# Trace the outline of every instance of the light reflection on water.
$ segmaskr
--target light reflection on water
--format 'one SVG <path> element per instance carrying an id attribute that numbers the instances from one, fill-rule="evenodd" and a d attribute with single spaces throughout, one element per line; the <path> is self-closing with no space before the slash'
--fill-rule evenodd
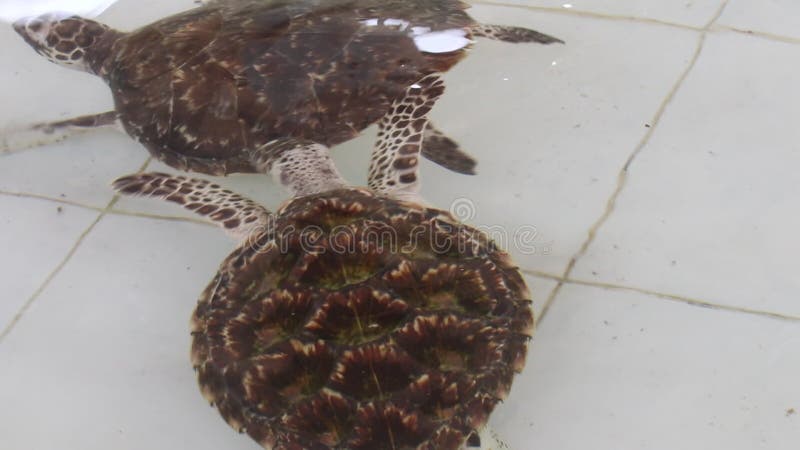
<path id="1" fill-rule="evenodd" d="M 2 0 L 0 3 L 0 21 L 12 22 L 23 17 L 33 16 L 53 11 L 74 13 L 87 17 L 95 17 L 104 11 L 118 0 Z"/>

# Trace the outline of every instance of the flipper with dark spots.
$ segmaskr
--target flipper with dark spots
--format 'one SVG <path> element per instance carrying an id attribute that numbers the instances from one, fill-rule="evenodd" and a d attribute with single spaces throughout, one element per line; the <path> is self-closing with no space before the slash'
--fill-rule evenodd
<path id="1" fill-rule="evenodd" d="M 247 198 L 235 193 L 207 180 L 191 178 L 163 173 L 153 172 L 126 176 L 113 181 L 113 188 L 123 195 L 160 198 L 180 205 L 216 223 L 236 238 L 243 240 L 255 233 L 266 229 L 270 221 L 270 212 L 262 206 Z"/>
<path id="2" fill-rule="evenodd" d="M 368 177 L 369 188 L 378 194 L 408 200 L 418 200 L 419 185 L 418 166 L 423 139 L 428 123 L 427 115 L 437 100 L 444 92 L 444 83 L 440 74 L 434 73 L 426 76 L 406 89 L 405 95 L 393 102 L 388 113 L 380 120 L 378 138 L 372 155 Z"/>

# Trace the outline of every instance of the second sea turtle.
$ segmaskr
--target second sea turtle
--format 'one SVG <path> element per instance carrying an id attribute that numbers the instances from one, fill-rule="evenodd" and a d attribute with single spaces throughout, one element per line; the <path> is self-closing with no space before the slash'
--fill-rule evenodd
<path id="1" fill-rule="evenodd" d="M 326 147 L 313 142 L 284 141 L 265 163 L 270 173 L 294 195 L 275 213 L 212 182 L 160 173 L 142 173 L 120 178 L 113 185 L 122 194 L 159 198 L 178 204 L 217 223 L 239 239 L 239 246 L 226 258 L 200 298 L 192 320 L 192 360 L 202 392 L 230 425 L 270 450 L 453 450 L 480 445 L 478 436 L 496 405 L 508 395 L 514 376 L 522 370 L 534 322 L 528 291 L 519 269 L 485 232 L 459 222 L 449 213 L 426 205 L 407 194 L 417 190 L 398 185 L 381 195 L 372 190 L 349 186 L 332 162 Z M 370 174 L 370 178 L 392 179 L 413 174 L 402 169 L 402 174 Z M 401 171 L 393 164 L 379 170 L 390 172 Z"/>

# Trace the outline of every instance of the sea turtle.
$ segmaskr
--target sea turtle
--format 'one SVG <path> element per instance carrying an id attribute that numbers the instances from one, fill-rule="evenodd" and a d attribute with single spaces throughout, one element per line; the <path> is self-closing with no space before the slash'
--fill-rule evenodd
<path id="1" fill-rule="evenodd" d="M 122 194 L 154 197 L 177 203 L 215 222 L 238 238 L 241 243 L 225 260 L 201 296 L 191 321 L 192 345 L 191 356 L 202 392 L 232 428 L 247 434 L 265 448 L 279 450 L 453 450 L 477 444 L 475 431 L 483 427 L 496 404 L 508 394 L 514 375 L 522 369 L 534 321 L 527 289 L 519 270 L 485 233 L 459 222 L 447 212 L 410 201 L 400 186 L 381 194 L 365 188 L 349 187 L 330 159 L 327 148 L 314 142 L 285 142 L 273 152 L 265 167 L 295 195 L 273 214 L 260 205 L 208 181 L 160 173 L 141 173 L 117 179 L 112 186 Z M 399 171 L 390 165 L 384 171 Z"/>
<path id="2" fill-rule="evenodd" d="M 284 137 L 312 141 L 330 147 L 353 138 L 370 125 L 379 123 L 380 135 L 376 148 L 391 147 L 391 139 L 409 123 L 388 117 L 390 105 L 421 78 L 450 69 L 465 55 L 475 36 L 511 42 L 554 43 L 560 40 L 529 29 L 479 24 L 464 11 L 469 5 L 457 0 L 216 0 L 126 33 L 89 19 L 70 15 L 48 14 L 15 22 L 14 28 L 36 51 L 57 64 L 98 75 L 111 87 L 116 110 L 32 127 L 29 131 L 57 140 L 77 130 L 105 126 L 119 126 L 145 146 L 152 155 L 175 168 L 216 175 L 238 172 L 265 172 L 262 161 Z M 422 155 L 459 173 L 474 173 L 475 161 L 429 122 L 425 125 Z M 417 112 L 425 118 L 429 108 Z M 20 147 L 25 145 L 8 143 L 4 146 Z"/>

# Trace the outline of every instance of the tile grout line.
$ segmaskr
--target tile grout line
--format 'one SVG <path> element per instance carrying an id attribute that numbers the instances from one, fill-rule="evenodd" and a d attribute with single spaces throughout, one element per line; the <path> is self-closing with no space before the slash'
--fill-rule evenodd
<path id="1" fill-rule="evenodd" d="M 633 286 L 629 286 L 610 283 L 583 280 L 572 278 L 563 278 L 559 276 L 544 272 L 523 269 L 522 272 L 529 276 L 558 282 L 569 285 L 576 285 L 611 290 L 617 290 L 633 292 L 659 298 L 664 300 L 686 304 L 691 306 L 723 311 L 741 313 L 772 319 L 787 321 L 800 322 L 800 316 L 791 315 L 762 310 L 726 305 L 720 304 L 712 302 L 675 294 L 670 294 Z"/>
<path id="2" fill-rule="evenodd" d="M 74 255 L 88 236 L 119 200 L 122 196 L 115 194 L 94 220 L 80 235 L 72 247 L 61 261 L 50 273 L 33 293 L 20 308 L 9 323 L 5 326 L 0 334 L 0 345 L 15 328 L 33 304 L 46 289 L 55 278 L 71 260 Z M 137 173 L 143 172 L 151 162 L 152 158 L 150 156 L 138 170 Z"/>
<path id="3" fill-rule="evenodd" d="M 473 0 L 470 4 L 477 4 L 485 6 L 496 6 L 523 9 L 540 12 L 605 20 L 612 21 L 620 21 L 644 23 L 700 32 L 705 30 L 701 27 L 694 26 L 661 20 L 660 19 L 632 16 L 608 14 L 597 12 L 568 8 L 560 8 L 491 1 Z"/>
<path id="4" fill-rule="evenodd" d="M 541 6 L 479 0 L 475 0 L 470 3 L 488 6 L 496 6 L 523 9 L 540 12 L 611 21 L 624 21 L 663 26 L 691 31 L 708 33 L 713 32 L 727 31 L 779 42 L 793 44 L 800 44 L 800 38 L 761 31 L 745 29 L 732 26 L 715 24 L 709 28 L 700 27 L 657 19 L 644 17 L 609 14 L 591 11 Z M 719 18 L 715 16 L 714 21 Z"/>
<path id="5" fill-rule="evenodd" d="M 590 246 L 593 242 L 598 232 L 614 212 L 617 200 L 627 184 L 628 176 L 628 171 L 632 163 L 648 144 L 667 109 L 697 63 L 704 47 L 708 31 L 724 12 L 729 0 L 724 0 L 712 18 L 704 28 L 698 40 L 696 50 L 689 63 L 667 94 L 650 122 L 650 126 L 623 166 L 617 177 L 617 185 L 606 203 L 606 209 L 590 228 L 586 239 L 578 251 L 570 260 L 559 282 L 549 295 L 538 318 L 537 323 L 543 321 L 564 284 L 564 280 L 569 280 L 572 272 L 579 259 L 584 256 Z"/>
<path id="6" fill-rule="evenodd" d="M 4 191 L 0 191 L 0 196 L 37 200 L 71 206 L 100 213 L 105 211 L 107 215 L 114 215 L 135 217 L 166 221 L 187 222 L 216 227 L 213 223 L 200 219 L 178 216 L 132 211 L 113 208 L 107 211 L 103 208 L 64 199 L 60 199 L 43 195 L 17 192 Z"/>
<path id="7" fill-rule="evenodd" d="M 561 276 L 550 273 L 537 270 L 529 269 L 519 268 L 520 272 L 526 275 L 532 276 L 538 278 L 545 279 L 553 281 L 562 282 L 566 282 L 566 280 Z"/>
<path id="8" fill-rule="evenodd" d="M 766 40 L 790 44 L 800 44 L 800 38 L 770 33 L 761 31 L 737 28 L 737 27 L 725 25 L 714 25 L 710 31 L 723 31 L 746 35 L 755 37 Z"/>
<path id="9" fill-rule="evenodd" d="M 207 226 L 215 228 L 219 227 L 212 222 L 200 219 L 187 217 L 164 215 L 158 214 L 129 211 L 121 209 L 112 209 L 107 213 L 110 215 L 151 219 L 161 221 L 184 222 Z"/>
<path id="10" fill-rule="evenodd" d="M 26 301 L 7 325 L 0 334 L 0 345 L 4 340 L 13 330 L 38 297 L 42 294 L 52 281 L 61 271 L 71 259 L 88 235 L 102 219 L 106 215 L 106 211 L 112 207 L 119 199 L 119 195 L 115 195 L 107 205 L 105 209 L 100 211 L 94 220 L 81 234 L 63 259 L 50 273 L 43 282 Z"/>
<path id="11" fill-rule="evenodd" d="M 102 212 L 104 208 L 84 204 L 70 200 L 51 197 L 39 194 L 8 191 L 4 191 L 0 190 L 0 196 L 11 197 L 26 199 L 31 199 L 55 203 L 76 207 L 98 212 Z"/>

